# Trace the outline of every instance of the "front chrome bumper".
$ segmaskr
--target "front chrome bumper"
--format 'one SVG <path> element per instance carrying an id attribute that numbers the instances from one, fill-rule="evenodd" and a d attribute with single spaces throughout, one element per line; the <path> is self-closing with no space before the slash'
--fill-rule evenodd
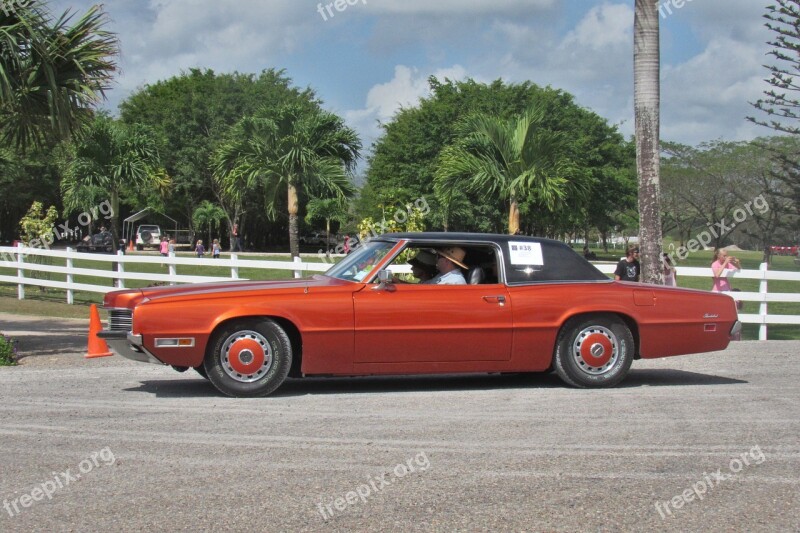
<path id="1" fill-rule="evenodd" d="M 98 337 L 106 341 L 112 351 L 116 354 L 134 361 L 157 364 L 161 365 L 165 364 L 144 348 L 141 335 L 136 335 L 131 332 L 115 331 L 104 330 L 97 333 Z"/>

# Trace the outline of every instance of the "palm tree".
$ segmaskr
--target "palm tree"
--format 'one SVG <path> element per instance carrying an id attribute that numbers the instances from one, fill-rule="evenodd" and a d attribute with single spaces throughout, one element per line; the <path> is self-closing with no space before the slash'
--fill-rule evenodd
<path id="1" fill-rule="evenodd" d="M 324 219 L 326 223 L 326 255 L 329 255 L 331 246 L 330 237 L 330 231 L 331 221 L 336 221 L 342 224 L 346 223 L 348 218 L 347 204 L 339 198 L 327 198 L 323 199 L 315 198 L 309 201 L 306 207 L 307 211 L 306 220 L 310 222 L 315 219 Z"/>
<path id="2" fill-rule="evenodd" d="M 455 191 L 463 190 L 491 195 L 499 201 L 507 202 L 509 207 L 508 232 L 513 235 L 519 228 L 519 201 L 524 198 L 530 199 L 552 211 L 573 195 L 583 191 L 584 187 L 576 169 L 567 156 L 567 147 L 563 137 L 543 128 L 543 113 L 533 106 L 518 118 L 510 120 L 480 114 L 469 117 L 459 127 L 463 137 L 461 141 L 443 149 L 436 175 L 437 198 L 447 198 Z"/>
<path id="3" fill-rule="evenodd" d="M 193 222 L 197 228 L 201 229 L 206 226 L 208 227 L 208 243 L 210 248 L 213 241 L 212 233 L 215 229 L 219 229 L 221 222 L 226 219 L 226 213 L 221 207 L 212 203 L 204 199 L 194 211 L 192 217 Z"/>
<path id="4" fill-rule="evenodd" d="M 73 15 L 68 10 L 55 20 L 44 8 L 36 6 L 41 2 L 17 2 L 12 9 L 0 11 L 0 139 L 21 148 L 42 145 L 48 137 L 67 138 L 92 118 L 90 108 L 102 98 L 111 81 L 116 68 L 114 60 L 118 50 L 118 42 L 114 34 L 103 29 L 108 19 L 101 6 L 94 6 L 71 25 Z"/>
<path id="5" fill-rule="evenodd" d="M 163 194 L 170 184 L 170 179 L 160 164 L 158 145 L 153 135 L 143 126 L 127 126 L 101 113 L 81 131 L 79 137 L 72 146 L 69 158 L 64 164 L 61 188 L 65 210 L 70 211 L 90 208 L 97 199 L 98 191 L 103 191 L 111 205 L 111 225 L 115 239 L 119 239 L 118 226 L 120 195 L 147 194 L 155 192 Z"/>
<path id="6" fill-rule="evenodd" d="M 300 192 L 304 189 L 318 197 L 348 198 L 355 191 L 348 175 L 359 156 L 361 144 L 355 131 L 345 125 L 337 115 L 321 110 L 310 110 L 296 105 L 286 105 L 273 114 L 264 109 L 259 115 L 242 119 L 232 130 L 227 142 L 223 143 L 215 153 L 214 164 L 215 179 L 219 180 L 226 194 L 234 198 L 259 190 L 266 195 L 265 207 L 269 216 L 276 216 L 277 194 L 286 193 L 289 228 L 290 251 L 292 256 L 299 256 L 298 214 Z"/>
<path id="7" fill-rule="evenodd" d="M 659 15 L 657 3 L 650 0 L 635 0 L 634 42 L 634 76 L 637 165 L 639 181 L 639 196 L 640 243 L 642 270 L 642 282 L 663 284 L 661 263 L 662 235 L 660 216 L 660 87 Z"/>

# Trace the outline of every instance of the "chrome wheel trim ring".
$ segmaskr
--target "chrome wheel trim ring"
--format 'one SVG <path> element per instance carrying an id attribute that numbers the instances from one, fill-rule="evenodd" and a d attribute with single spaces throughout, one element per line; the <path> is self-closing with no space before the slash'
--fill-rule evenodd
<path id="1" fill-rule="evenodd" d="M 272 349 L 267 339 L 261 333 L 250 330 L 243 330 L 232 333 L 223 343 L 220 352 L 220 362 L 223 372 L 232 379 L 241 383 L 252 383 L 263 378 L 272 366 L 274 359 Z"/>
<path id="2" fill-rule="evenodd" d="M 616 365 L 620 357 L 621 346 L 617 337 L 610 329 L 601 326 L 593 325 L 585 328 L 578 333 L 572 347 L 572 356 L 577 368 L 586 374 L 592 376 L 599 376 L 610 372 Z"/>

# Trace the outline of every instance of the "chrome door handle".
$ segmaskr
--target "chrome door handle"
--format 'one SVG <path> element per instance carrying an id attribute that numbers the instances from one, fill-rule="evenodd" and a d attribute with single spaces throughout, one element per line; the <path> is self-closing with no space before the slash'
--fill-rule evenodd
<path id="1" fill-rule="evenodd" d="M 500 295 L 498 296 L 483 296 L 483 300 L 487 302 L 488 303 L 496 303 L 500 305 L 500 306 L 504 306 L 506 300 L 505 296 Z"/>

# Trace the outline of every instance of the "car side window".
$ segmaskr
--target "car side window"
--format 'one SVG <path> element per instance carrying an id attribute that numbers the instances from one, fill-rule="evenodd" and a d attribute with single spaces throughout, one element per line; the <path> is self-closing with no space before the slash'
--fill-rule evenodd
<path id="1" fill-rule="evenodd" d="M 471 285 L 499 283 L 498 264 L 498 254 L 495 248 L 489 245 L 460 245 L 451 243 L 435 244 L 426 244 L 412 244 L 406 248 L 394 258 L 388 269 L 392 272 L 394 281 L 403 284 L 435 285 L 437 279 L 443 275 L 437 267 L 439 255 L 437 251 L 455 247 L 463 250 L 464 254 L 459 260 L 457 271 L 463 277 L 466 284 Z"/>

